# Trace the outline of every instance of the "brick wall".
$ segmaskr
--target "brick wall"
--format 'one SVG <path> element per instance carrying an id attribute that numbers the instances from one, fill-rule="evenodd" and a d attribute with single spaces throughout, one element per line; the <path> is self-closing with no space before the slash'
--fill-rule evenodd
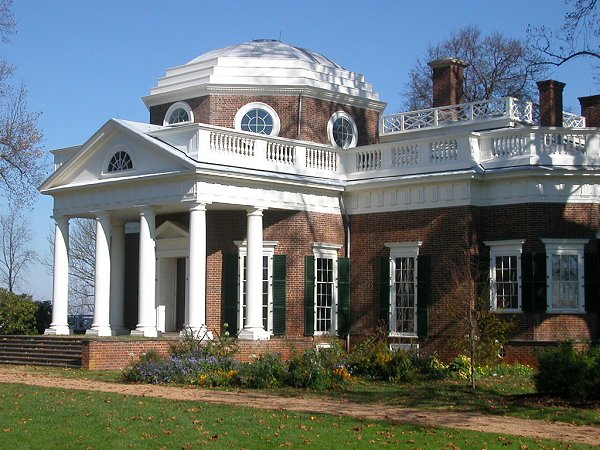
<path id="1" fill-rule="evenodd" d="M 140 360 L 141 356 L 150 351 L 155 351 L 162 356 L 168 356 L 171 351 L 171 346 L 177 341 L 173 339 L 132 339 L 116 340 L 112 339 L 84 340 L 82 367 L 91 370 L 121 370 Z M 250 362 L 260 355 L 267 353 L 279 353 L 283 360 L 287 360 L 296 352 L 301 352 L 314 347 L 321 342 L 330 342 L 330 337 L 323 337 L 287 338 L 275 337 L 269 340 L 259 341 L 236 341 L 239 351 L 232 357 L 239 361 Z"/>
<path id="2" fill-rule="evenodd" d="M 332 114 L 338 111 L 345 111 L 353 117 L 358 129 L 358 145 L 365 145 L 378 142 L 378 130 L 379 114 L 375 111 L 303 96 L 302 101 L 300 135 L 298 131 L 299 96 L 280 96 L 210 95 L 199 98 L 194 98 L 186 100 L 193 112 L 195 122 L 233 128 L 235 115 L 240 108 L 248 103 L 255 102 L 260 102 L 270 105 L 277 113 L 281 122 L 279 137 L 303 140 L 325 144 L 330 144 L 327 134 L 327 125 Z M 150 123 L 162 125 L 167 111 L 172 103 L 150 107 Z"/>
<path id="3" fill-rule="evenodd" d="M 465 334 L 465 328 L 461 324 L 468 307 L 474 303 L 475 283 L 469 274 L 476 271 L 476 261 L 489 259 L 489 250 L 482 242 L 488 240 L 525 239 L 524 252 L 539 252 L 545 250 L 540 238 L 586 238 L 592 241 L 586 245 L 585 252 L 598 253 L 598 244 L 594 234 L 600 229 L 600 217 L 598 205 L 586 204 L 527 204 L 489 207 L 462 207 L 357 215 L 351 217 L 352 303 L 352 334 L 356 337 L 373 332 L 378 325 L 377 299 L 379 274 L 379 256 L 389 256 L 389 249 L 383 244 L 394 242 L 423 241 L 419 254 L 430 256 L 429 290 L 430 314 L 429 338 L 420 341 L 421 349 L 435 352 L 445 360 L 455 354 L 449 344 L 453 337 Z M 524 313 L 513 316 L 518 324 L 513 338 L 531 343 L 569 339 L 587 341 L 599 337 L 597 314 L 564 314 Z"/>
<path id="4" fill-rule="evenodd" d="M 579 98 L 581 109 L 581 115 L 586 118 L 586 127 L 600 127 L 600 95 L 592 95 L 594 96 L 581 97 Z"/>

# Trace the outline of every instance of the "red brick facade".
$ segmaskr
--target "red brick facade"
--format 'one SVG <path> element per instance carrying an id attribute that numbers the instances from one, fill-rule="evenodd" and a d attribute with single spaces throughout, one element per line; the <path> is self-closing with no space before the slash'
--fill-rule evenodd
<path id="1" fill-rule="evenodd" d="M 195 122 L 230 128 L 234 128 L 234 119 L 238 110 L 245 105 L 252 102 L 261 102 L 267 104 L 275 110 L 280 118 L 281 125 L 279 136 L 285 138 L 296 139 L 325 144 L 330 144 L 327 134 L 327 125 L 330 118 L 335 112 L 344 111 L 353 117 L 358 129 L 358 140 L 357 145 L 366 145 L 378 142 L 378 133 L 379 113 L 375 111 L 304 96 L 273 96 L 265 95 L 257 96 L 235 95 L 208 95 L 208 96 L 186 100 L 193 112 Z M 150 107 L 150 124 L 162 125 L 167 111 L 172 103 Z M 300 133 L 298 128 L 300 114 Z"/>

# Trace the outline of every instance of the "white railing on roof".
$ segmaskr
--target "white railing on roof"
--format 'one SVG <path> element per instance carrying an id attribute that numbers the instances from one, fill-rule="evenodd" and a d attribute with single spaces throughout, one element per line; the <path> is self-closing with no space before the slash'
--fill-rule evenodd
<path id="1" fill-rule="evenodd" d="M 187 150 L 182 144 L 177 147 L 198 162 L 219 165 L 234 171 L 247 169 L 263 171 L 267 173 L 314 177 L 332 182 L 411 175 L 424 175 L 464 170 L 481 170 L 477 167 L 496 168 L 531 165 L 582 166 L 600 166 L 600 133 L 594 129 L 534 127 L 503 128 L 489 131 L 475 132 L 459 128 L 451 136 L 431 134 L 404 134 L 391 141 L 344 150 L 330 146 L 259 135 L 198 124 L 194 129 L 182 130 L 188 142 Z M 159 131 L 149 133 L 169 143 L 185 141 L 173 136 L 171 130 L 167 132 Z"/>
<path id="2" fill-rule="evenodd" d="M 563 112 L 563 127 L 585 128 L 585 117 L 581 116 L 571 113 L 567 112 Z"/>
<path id="3" fill-rule="evenodd" d="M 508 119 L 532 124 L 532 104 L 512 97 L 506 97 L 483 101 L 446 106 L 382 116 L 380 126 L 380 130 L 382 134 L 407 131 L 478 120 L 501 119 Z"/>

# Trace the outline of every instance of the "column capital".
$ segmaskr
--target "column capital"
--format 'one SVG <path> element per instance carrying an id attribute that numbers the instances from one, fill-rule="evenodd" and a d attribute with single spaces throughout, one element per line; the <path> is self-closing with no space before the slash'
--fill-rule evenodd
<path id="1" fill-rule="evenodd" d="M 55 215 L 57 214 L 51 216 L 51 218 L 58 224 L 68 224 L 68 223 L 70 219 L 68 216 L 64 215 Z"/>
<path id="2" fill-rule="evenodd" d="M 208 203 L 204 202 L 197 202 L 199 203 L 194 203 L 193 206 L 191 206 L 189 210 L 192 211 L 206 211 Z"/>
<path id="3" fill-rule="evenodd" d="M 268 208 L 263 207 L 255 206 L 254 207 L 250 207 L 246 208 L 247 216 L 261 216 L 263 215 L 263 211 Z"/>
<path id="4" fill-rule="evenodd" d="M 155 214 L 155 211 L 153 206 L 149 205 L 136 205 L 135 208 L 138 209 L 139 213 L 142 215 L 151 215 Z"/>

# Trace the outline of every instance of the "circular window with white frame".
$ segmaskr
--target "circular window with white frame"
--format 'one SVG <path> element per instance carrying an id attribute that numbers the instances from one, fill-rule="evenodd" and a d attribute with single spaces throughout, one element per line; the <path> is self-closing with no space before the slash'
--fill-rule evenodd
<path id="1" fill-rule="evenodd" d="M 356 124 L 353 118 L 347 112 L 339 111 L 332 115 L 328 123 L 327 130 L 329 140 L 334 146 L 345 149 L 355 147 L 357 144 L 358 132 Z"/>
<path id="2" fill-rule="evenodd" d="M 177 102 L 172 105 L 168 109 L 164 119 L 163 126 L 174 125 L 193 122 L 193 113 L 190 106 L 184 102 Z"/>
<path id="3" fill-rule="evenodd" d="M 278 136 L 280 129 L 280 120 L 278 115 L 274 109 L 268 105 L 260 102 L 254 102 L 245 105 L 238 110 L 234 119 L 234 128 L 238 130 L 245 131 L 272 136 Z"/>

